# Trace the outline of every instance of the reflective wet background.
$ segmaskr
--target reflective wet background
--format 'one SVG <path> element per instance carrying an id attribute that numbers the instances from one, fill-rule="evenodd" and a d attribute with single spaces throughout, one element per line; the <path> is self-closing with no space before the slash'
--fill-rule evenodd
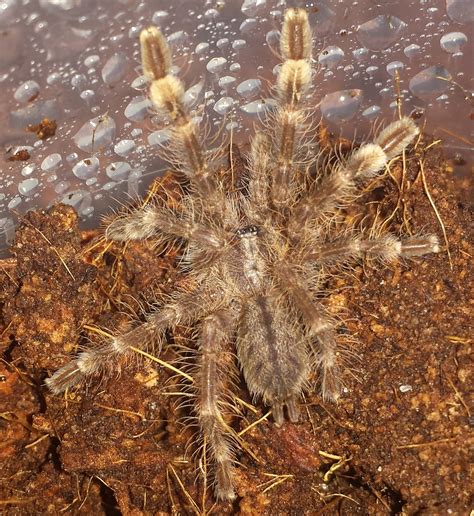
<path id="1" fill-rule="evenodd" d="M 397 116 L 397 91 L 405 114 L 413 114 L 427 131 L 443 139 L 449 152 L 466 172 L 472 163 L 474 0 L 327 0 L 320 2 L 288 2 L 264 0 L 184 0 L 172 2 L 163 0 L 0 0 L 0 239 L 0 250 L 13 238 L 17 216 L 32 208 L 45 207 L 58 200 L 74 206 L 85 222 L 95 223 L 100 215 L 117 206 L 117 202 L 141 192 L 166 165 L 158 156 L 161 143 L 165 144 L 169 135 L 162 121 L 152 114 L 139 64 L 138 36 L 142 28 L 151 24 L 160 25 L 172 48 L 176 72 L 186 80 L 188 102 L 204 120 L 208 134 L 217 134 L 216 146 L 231 131 L 235 141 L 246 141 L 265 111 L 272 109 L 271 86 L 277 69 L 279 30 L 285 6 L 306 6 L 314 33 L 315 72 L 312 95 L 318 113 L 332 130 L 350 137 L 356 133 L 359 139 L 369 134 L 374 121 L 389 121 Z M 49 127 L 29 127 L 46 119 L 57 123 L 54 136 L 42 140 Z"/>

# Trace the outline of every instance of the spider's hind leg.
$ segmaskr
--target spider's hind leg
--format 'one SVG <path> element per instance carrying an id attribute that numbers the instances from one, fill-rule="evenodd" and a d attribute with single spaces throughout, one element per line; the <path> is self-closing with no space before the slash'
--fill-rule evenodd
<path id="1" fill-rule="evenodd" d="M 202 324 L 200 334 L 200 351 L 195 374 L 193 388 L 195 399 L 194 411 L 196 415 L 203 443 L 203 453 L 210 458 L 213 470 L 215 495 L 217 499 L 226 500 L 231 500 L 235 498 L 233 465 L 235 461 L 234 450 L 237 440 L 234 433 L 225 420 L 224 416 L 229 407 L 228 394 L 229 380 L 238 373 L 234 369 L 233 358 L 225 349 L 226 342 L 229 342 L 234 330 L 234 318 L 228 310 L 219 310 L 205 318 Z"/>

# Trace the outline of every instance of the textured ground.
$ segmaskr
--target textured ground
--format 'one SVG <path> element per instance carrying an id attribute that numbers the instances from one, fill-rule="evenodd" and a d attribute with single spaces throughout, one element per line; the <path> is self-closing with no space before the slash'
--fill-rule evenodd
<path id="1" fill-rule="evenodd" d="M 323 404 L 316 394 L 307 395 L 303 421 L 278 428 L 265 419 L 248 428 L 266 413 L 265 407 L 252 403 L 243 385 L 239 393 L 244 417 L 232 423 L 245 441 L 237 477 L 238 500 L 233 504 L 220 504 L 212 509 L 215 514 L 468 514 L 471 507 L 468 455 L 473 417 L 468 401 L 472 320 L 468 319 L 472 286 L 472 210 L 462 182 L 453 182 L 449 166 L 442 159 L 438 145 L 421 144 L 408 158 L 405 170 L 400 164 L 361 203 L 363 213 L 373 217 L 377 207 L 394 231 L 424 230 L 437 233 L 444 244 L 441 220 L 448 236 L 450 256 L 445 245 L 441 254 L 378 270 L 366 265 L 335 281 L 328 305 L 342 315 L 348 332 L 356 337 L 357 371 L 346 373 L 347 391 L 337 406 Z M 106 245 L 98 232 L 80 232 L 75 213 L 67 206 L 56 206 L 46 212 L 30 212 L 24 219 L 11 250 L 12 258 L 0 262 L 0 454 L 0 513 L 5 514 L 200 514 L 212 508 L 212 493 L 206 496 L 185 448 L 192 433 L 178 425 L 174 381 L 164 367 L 148 359 L 128 366 L 127 374 L 62 397 L 51 396 L 43 386 L 44 377 L 66 362 L 79 345 L 98 343 L 100 328 L 122 329 L 127 321 L 118 302 L 126 302 L 132 311 L 141 302 L 171 291 L 178 281 L 186 281 L 175 271 L 175 249 L 162 256 L 150 244 Z M 175 342 L 186 338 L 190 331 L 184 328 L 173 336 Z M 170 349 L 159 358 L 172 362 L 174 352 Z M 174 183 L 167 179 L 160 185 L 170 191 Z M 426 191 L 440 214 L 438 219 Z M 354 210 L 346 216 L 355 216 L 361 211 Z M 423 174 L 418 161 L 424 160 Z"/>

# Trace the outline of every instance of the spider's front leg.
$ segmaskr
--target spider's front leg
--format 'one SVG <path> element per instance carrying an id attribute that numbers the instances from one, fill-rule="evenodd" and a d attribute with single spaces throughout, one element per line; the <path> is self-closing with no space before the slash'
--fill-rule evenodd
<path id="1" fill-rule="evenodd" d="M 274 124 L 273 153 L 275 164 L 272 174 L 271 197 L 274 206 L 278 209 L 286 209 L 294 201 L 297 194 L 298 184 L 295 175 L 297 168 L 297 160 L 302 159 L 298 149 L 304 146 L 302 141 L 304 136 L 308 132 L 307 113 L 304 103 L 304 97 L 308 90 L 311 83 L 311 64 L 312 36 L 307 14 L 304 9 L 288 9 L 285 14 L 280 41 L 280 51 L 283 61 L 278 76 L 276 87 L 278 104 L 273 119 L 270 123 Z"/>
<path id="2" fill-rule="evenodd" d="M 199 134 L 199 125 L 193 117 L 186 102 L 184 84 L 180 79 L 171 73 L 172 60 L 169 46 L 164 36 L 158 28 L 152 26 L 142 31 L 140 37 L 142 63 L 144 74 L 150 82 L 149 94 L 154 108 L 166 119 L 170 122 L 170 129 L 171 143 L 169 148 L 171 161 L 175 164 L 177 168 L 187 176 L 198 198 L 202 200 L 202 208 L 216 216 L 222 216 L 222 194 L 218 187 L 218 182 L 210 165 Z"/>
<path id="3" fill-rule="evenodd" d="M 216 226 L 205 224 L 193 219 L 191 209 L 183 215 L 179 215 L 168 209 L 154 204 L 150 204 L 144 207 L 122 215 L 116 218 L 106 229 L 106 238 L 115 241 L 139 240 L 154 237 L 167 242 L 172 241 L 178 238 L 198 245 L 201 250 L 214 252 L 223 248 L 226 243 L 225 233 Z"/>

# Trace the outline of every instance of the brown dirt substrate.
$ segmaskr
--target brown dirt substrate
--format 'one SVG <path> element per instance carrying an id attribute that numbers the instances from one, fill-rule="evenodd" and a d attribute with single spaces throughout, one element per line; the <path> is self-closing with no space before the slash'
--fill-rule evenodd
<path id="1" fill-rule="evenodd" d="M 385 218 L 393 212 L 392 231 L 422 230 L 444 236 L 426 191 L 426 186 L 443 222 L 449 242 L 450 260 L 444 244 L 442 253 L 383 268 L 364 266 L 334 280 L 328 302 L 332 311 L 341 313 L 345 322 L 340 331 L 355 336 L 354 351 L 359 356 L 345 376 L 347 391 L 337 406 L 324 404 L 316 393 L 307 395 L 303 421 L 278 428 L 264 419 L 242 435 L 246 446 L 238 457 L 237 502 L 213 507 L 214 514 L 468 514 L 470 508 L 469 449 L 473 419 L 468 398 L 472 322 L 469 318 L 473 248 L 469 233 L 472 226 L 472 211 L 460 182 L 455 183 L 437 145 L 415 153 L 408 155 L 406 170 L 400 165 L 360 202 L 373 201 L 364 212 L 373 215 L 376 205 Z M 61 204 L 47 211 L 29 212 L 18 230 L 11 259 L 0 262 L 0 432 L 0 513 L 5 514 L 195 514 L 212 507 L 212 492 L 203 500 L 203 487 L 186 447 L 192 431 L 180 426 L 176 398 L 169 394 L 177 390 L 168 370 L 148 359 L 125 365 L 121 375 L 63 396 L 53 396 L 43 386 L 44 379 L 81 347 L 99 342 L 101 327 L 121 331 L 129 321 L 120 302 L 128 305 L 127 311 L 140 311 L 139 304 L 169 293 L 177 281 L 186 281 L 176 272 L 176 249 L 160 255 L 151 243 L 105 244 L 99 232 L 80 232 L 75 211 Z M 242 418 L 231 423 L 240 432 L 267 413 L 263 404 L 253 404 L 242 384 L 237 394 L 245 403 Z M 172 362 L 174 353 L 170 347 L 159 358 Z M 183 328 L 174 340 L 185 339 L 189 332 Z M 171 188 L 172 182 L 166 178 L 159 187 Z M 420 170 L 419 158 L 424 159 L 424 177 Z"/>

